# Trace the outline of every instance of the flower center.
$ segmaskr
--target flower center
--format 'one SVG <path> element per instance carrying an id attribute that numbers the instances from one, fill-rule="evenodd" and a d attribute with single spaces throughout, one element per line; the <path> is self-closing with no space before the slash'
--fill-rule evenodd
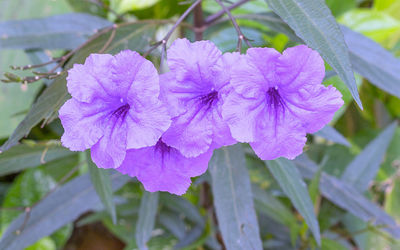
<path id="1" fill-rule="evenodd" d="M 161 154 L 164 155 L 164 153 L 169 153 L 171 149 L 171 147 L 166 144 L 162 141 L 162 138 L 160 138 L 157 143 L 156 142 L 155 149 L 156 151 L 160 151 Z"/>
<path id="2" fill-rule="evenodd" d="M 204 105 L 208 105 L 206 106 L 211 107 L 216 100 L 218 100 L 218 92 L 214 90 L 213 91 L 207 94 L 200 97 L 200 102 Z"/>
<path id="3" fill-rule="evenodd" d="M 118 118 L 122 118 L 124 120 L 130 108 L 130 105 L 128 104 L 126 104 L 121 106 L 113 112 L 112 115 L 117 117 Z"/>
<path id="4" fill-rule="evenodd" d="M 266 95 L 267 95 L 267 104 L 270 111 L 270 112 L 274 111 L 275 113 L 275 117 L 276 119 L 278 115 L 281 108 L 284 114 L 285 108 L 285 103 L 281 96 L 280 95 L 277 87 L 272 87 L 270 88 L 269 88 Z"/>

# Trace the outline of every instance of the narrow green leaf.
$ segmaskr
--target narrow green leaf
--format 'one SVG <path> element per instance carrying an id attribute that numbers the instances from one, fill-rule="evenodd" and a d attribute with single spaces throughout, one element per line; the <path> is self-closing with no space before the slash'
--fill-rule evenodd
<path id="1" fill-rule="evenodd" d="M 315 203 L 317 198 L 320 192 L 319 191 L 319 186 L 322 170 L 322 168 L 319 168 L 317 172 L 315 174 L 313 178 L 312 178 L 308 188 L 309 194 L 311 199 L 314 205 Z"/>
<path id="2" fill-rule="evenodd" d="M 137 246 L 140 250 L 148 249 L 147 244 L 151 237 L 151 234 L 154 228 L 157 211 L 158 207 L 159 193 L 157 192 L 152 193 L 145 191 L 140 204 L 140 208 L 138 216 L 138 221 L 136 225 L 136 232 L 135 234 Z"/>
<path id="3" fill-rule="evenodd" d="M 350 146 L 350 144 L 345 137 L 341 134 L 334 128 L 328 125 L 327 125 L 319 131 L 314 134 L 322 137 L 326 139 L 336 143 L 341 144 L 348 147 Z"/>
<path id="4" fill-rule="evenodd" d="M 320 244 L 321 240 L 318 222 L 315 215 L 313 205 L 307 190 L 306 185 L 303 181 L 293 162 L 289 160 L 282 158 L 276 159 L 278 160 L 267 161 L 268 168 L 278 182 L 282 189 L 292 202 L 294 206 L 299 212 L 303 217 L 314 236 L 314 237 L 318 244 Z"/>
<path id="5" fill-rule="evenodd" d="M 111 25 L 111 23 L 105 19 L 82 13 L 68 13 L 49 17 L 33 19 L 17 20 L 8 21 L 0 23 L 0 49 L 39 49 L 73 49 L 83 43 L 91 34 L 95 33 L 98 29 Z"/>
<path id="6" fill-rule="evenodd" d="M 101 169 L 96 166 L 91 159 L 90 155 L 90 151 L 86 151 L 86 160 L 88 165 L 91 181 L 95 189 L 106 209 L 110 215 L 114 224 L 116 224 L 116 212 L 115 205 L 113 199 L 113 195 L 111 181 L 109 173 L 106 169 Z"/>
<path id="7" fill-rule="evenodd" d="M 331 12 L 323 0 L 266 0 L 270 8 L 283 19 L 308 46 L 318 51 L 325 60 L 330 64 L 347 86 L 358 105 L 362 109 L 362 104 L 358 92 L 350 60 L 348 49 L 346 46 L 344 38 L 339 26 L 336 21 Z"/>
<path id="8" fill-rule="evenodd" d="M 30 212 L 28 219 L 24 212 L 10 224 L 3 234 L 0 240 L 0 249 L 7 250 L 23 249 L 28 246 L 34 243 L 38 240 L 52 233 L 63 226 L 73 221 L 85 212 L 101 207 L 101 203 L 91 183 L 89 175 L 84 175 L 76 178 L 66 184 L 57 190 L 50 194 L 36 205 Z M 116 190 L 123 186 L 130 178 L 117 173 L 112 175 L 113 190 Z M 20 235 L 14 232 L 21 230 Z"/>
<path id="9" fill-rule="evenodd" d="M 209 164 L 209 169 L 212 181 L 212 190 L 214 197 L 214 203 L 219 224 L 219 228 L 222 234 L 224 243 L 227 249 L 262 249 L 262 245 L 259 232 L 259 228 L 254 207 L 249 175 L 246 166 L 245 157 L 241 144 L 237 144 L 229 147 L 224 147 L 215 151 L 213 156 Z"/>
<path id="10" fill-rule="evenodd" d="M 375 139 L 369 143 L 361 153 L 357 155 L 353 161 L 347 166 L 342 176 L 342 180 L 354 186 L 358 190 L 362 192 L 366 190 L 370 182 L 374 179 L 376 174 L 378 170 L 388 147 L 394 135 L 397 125 L 396 121 L 390 125 L 379 135 Z"/>
<path id="11" fill-rule="evenodd" d="M 23 170 L 29 168 L 35 167 L 43 164 L 49 162 L 76 154 L 76 153 L 59 146 L 46 146 L 40 145 L 30 146 L 21 144 L 4 153 L 0 154 L 0 176 L 18 172 Z"/>
<path id="12" fill-rule="evenodd" d="M 349 48 L 351 61 L 355 71 L 369 80 L 373 84 L 379 88 L 399 98 L 400 98 L 400 75 L 400 59 L 396 58 L 390 52 L 386 50 L 377 43 L 363 35 L 343 26 L 342 27 L 342 31 L 345 37 L 346 42 Z"/>
<path id="13" fill-rule="evenodd" d="M 320 180 L 320 191 L 322 195 L 333 203 L 357 217 L 366 222 L 372 222 L 376 225 L 386 225 L 383 229 L 390 233 L 394 238 L 400 238 L 400 228 L 392 217 L 385 212 L 377 205 L 362 195 L 359 191 L 349 184 L 325 173 L 322 173 Z M 304 154 L 294 159 L 297 166 L 304 178 L 312 179 L 319 167 Z"/>
<path id="14" fill-rule="evenodd" d="M 161 193 L 160 196 L 160 200 L 162 203 L 162 205 L 167 207 L 173 211 L 185 215 L 186 218 L 191 221 L 198 224 L 199 225 L 204 227 L 205 221 L 205 220 L 201 215 L 198 210 L 192 203 L 185 199 L 181 197 L 167 193 Z"/>

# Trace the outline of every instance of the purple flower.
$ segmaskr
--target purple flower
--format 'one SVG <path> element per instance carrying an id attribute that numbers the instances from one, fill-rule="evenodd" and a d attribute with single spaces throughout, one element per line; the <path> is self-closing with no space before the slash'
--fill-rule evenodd
<path id="1" fill-rule="evenodd" d="M 222 113 L 230 128 L 234 138 L 242 142 L 249 142 L 255 152 L 261 159 L 268 160 L 277 158 L 282 156 L 291 159 L 302 153 L 303 147 L 306 141 L 306 133 L 313 133 L 319 130 L 331 120 L 334 114 L 343 104 L 340 93 L 332 86 L 324 87 L 321 83 L 325 75 L 324 62 L 318 53 L 303 45 L 284 50 L 283 55 L 271 48 L 252 48 L 232 67 L 231 83 L 232 91 L 225 97 Z"/>
<path id="2" fill-rule="evenodd" d="M 208 41 L 203 41 L 191 43 L 186 39 L 177 39 L 168 50 L 168 64 L 171 71 L 160 76 L 161 97 L 168 105 L 173 118 L 171 126 L 163 136 L 163 141 L 169 145 L 177 149 L 186 157 L 194 157 L 206 152 L 211 148 L 232 144 L 236 142 L 231 136 L 229 128 L 223 119 L 221 114 L 222 102 L 222 96 L 224 95 L 226 85 L 229 84 L 229 68 L 234 58 L 240 56 L 237 54 L 222 54 L 214 44 Z"/>
<path id="3" fill-rule="evenodd" d="M 106 54 L 93 54 L 88 57 L 83 65 L 77 64 L 70 70 L 67 79 L 68 90 L 72 97 L 60 108 L 59 115 L 65 131 L 61 139 L 64 146 L 74 151 L 83 151 L 91 147 L 91 157 L 98 167 L 107 168 L 116 168 L 121 165 L 128 149 L 136 149 L 155 145 L 162 134 L 169 126 L 171 122 L 167 110 L 158 99 L 159 93 L 159 82 L 158 73 L 151 62 L 141 57 L 138 53 L 126 50 L 114 56 Z"/>
<path id="4" fill-rule="evenodd" d="M 127 174 L 132 177 L 136 177 L 144 186 L 146 190 L 151 192 L 160 191 L 165 191 L 179 195 L 184 194 L 189 187 L 191 182 L 190 177 L 198 176 L 204 173 L 207 169 L 209 161 L 212 155 L 212 150 L 193 158 L 187 158 L 181 154 L 178 150 L 165 144 L 161 138 L 155 146 L 137 149 L 128 150 L 125 160 L 117 170 L 123 174 Z"/>

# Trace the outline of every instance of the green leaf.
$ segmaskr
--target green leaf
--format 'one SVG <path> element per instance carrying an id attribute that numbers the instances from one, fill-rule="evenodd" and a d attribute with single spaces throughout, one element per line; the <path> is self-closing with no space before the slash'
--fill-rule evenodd
<path id="1" fill-rule="evenodd" d="M 68 223 L 74 220 L 84 213 L 91 210 L 98 209 L 101 203 L 95 191 L 88 175 L 84 175 L 74 179 L 50 194 L 33 207 L 26 222 L 26 213 L 22 214 L 11 223 L 0 239 L 0 249 L 5 250 L 9 250 L 22 249 L 34 243 L 38 240 L 52 233 L 59 228 Z M 129 179 L 125 176 L 118 174 L 112 174 L 113 189 L 116 190 L 123 186 Z M 21 229 L 23 224 L 25 226 L 18 236 L 15 232 Z"/>
<path id="2" fill-rule="evenodd" d="M 300 229 L 296 218 L 292 212 L 277 199 L 272 195 L 258 187 L 253 184 L 252 189 L 255 202 L 255 206 L 256 210 L 265 214 L 274 220 L 286 226 L 290 229 L 291 233 L 290 232 L 292 244 L 295 244 L 298 233 Z"/>
<path id="3" fill-rule="evenodd" d="M 159 193 L 157 192 L 152 193 L 145 191 L 141 200 L 139 213 L 138 216 L 138 221 L 136 225 L 136 231 L 135 236 L 137 245 L 140 250 L 148 249 L 147 244 L 151 237 L 151 234 L 154 228 L 157 213 L 158 205 Z"/>
<path id="4" fill-rule="evenodd" d="M 336 143 L 341 144 L 348 147 L 350 146 L 350 144 L 345 137 L 341 134 L 334 128 L 331 126 L 327 125 L 319 131 L 314 134 L 322 137 L 326 139 Z"/>
<path id="5" fill-rule="evenodd" d="M 382 161 L 386 151 L 393 137 L 397 125 L 396 121 L 390 125 L 378 136 L 374 140 L 368 144 L 362 152 L 356 156 L 354 160 L 346 167 L 346 169 L 341 178 L 344 182 L 348 183 L 354 187 L 361 192 L 366 190 L 368 188 L 368 184 L 374 179 Z"/>
<path id="6" fill-rule="evenodd" d="M 58 77 L 50 86 L 46 88 L 33 105 L 25 118 L 19 125 L 7 141 L 0 147 L 0 151 L 5 151 L 17 144 L 19 140 L 29 133 L 32 128 L 44 119 L 47 122 L 57 117 L 56 113 L 69 97 L 66 86 L 66 75 Z M 105 51 L 105 53 L 116 53 L 123 49 L 129 49 L 139 51 L 143 51 L 148 48 L 149 42 L 153 36 L 158 23 L 150 22 L 140 22 L 124 25 L 117 29 L 115 36 L 109 47 Z M 73 56 L 66 66 L 66 70 L 72 67 L 74 63 L 83 63 L 87 56 L 102 49 L 102 48 L 110 36 L 110 32 L 102 35 L 86 45 Z"/>
<path id="7" fill-rule="evenodd" d="M 339 18 L 339 22 L 345 25 L 350 28 L 354 31 L 359 32 L 375 41 L 382 43 L 392 35 L 398 30 L 400 29 L 400 22 L 386 13 L 381 11 L 377 11 L 372 9 L 355 9 L 348 12 Z"/>
<path id="8" fill-rule="evenodd" d="M 44 164 L 45 162 L 49 162 L 76 154 L 76 153 L 59 146 L 51 146 L 39 145 L 31 146 L 22 144 L 17 146 L 6 152 L 0 154 L 0 176 L 18 172 L 25 169 L 35 167 Z"/>
<path id="9" fill-rule="evenodd" d="M 268 168 L 275 178 L 279 184 L 282 189 L 292 202 L 294 206 L 299 212 L 303 217 L 314 236 L 314 237 L 318 244 L 320 244 L 321 240 L 318 222 L 316 216 L 314 212 L 314 208 L 305 184 L 302 179 L 293 162 L 284 158 L 280 158 L 276 160 L 267 161 Z"/>
<path id="10" fill-rule="evenodd" d="M 400 238 L 400 227 L 396 224 L 395 220 L 377 205 L 362 195 L 359 191 L 349 184 L 343 181 L 325 173 L 322 173 L 320 180 L 320 191 L 323 196 L 338 206 L 364 221 L 367 222 L 372 222 L 376 225 L 385 225 L 384 229 L 396 238 Z M 295 162 L 302 175 L 306 178 L 311 179 L 318 170 L 318 166 L 305 155 L 303 154 L 295 159 Z"/>
<path id="11" fill-rule="evenodd" d="M 390 52 L 386 50 L 377 43 L 359 33 L 355 32 L 348 28 L 342 26 L 342 31 L 344 35 L 350 51 L 350 56 L 354 69 L 360 74 L 369 80 L 373 84 L 379 88 L 399 98 L 400 98 L 400 80 L 400 59 L 396 58 Z"/>
<path id="12" fill-rule="evenodd" d="M 321 0 L 287 0 L 283 1 L 277 0 L 266 0 L 268 6 L 284 20 L 296 33 L 303 41 L 312 48 L 318 51 L 321 55 L 332 67 L 338 74 L 350 90 L 354 99 L 361 109 L 362 105 L 359 96 L 351 64 L 348 50 L 345 44 L 344 38 L 336 21 L 326 4 Z"/>
<path id="13" fill-rule="evenodd" d="M 84 42 L 91 34 L 95 33 L 98 29 L 111 25 L 109 21 L 98 17 L 87 14 L 79 13 L 70 13 L 68 14 L 58 15 L 44 18 L 30 19 L 12 21 L 8 21 L 0 23 L 0 49 L 40 49 L 74 49 Z"/>
<path id="14" fill-rule="evenodd" d="M 346 250 L 349 248 L 347 248 L 341 244 L 336 240 L 334 240 L 327 238 L 322 238 L 321 247 L 321 249 L 326 250 Z"/>
<path id="15" fill-rule="evenodd" d="M 86 153 L 86 160 L 88 165 L 91 181 L 95 189 L 106 209 L 109 213 L 111 217 L 114 224 L 115 224 L 117 219 L 115 205 L 113 199 L 113 195 L 111 181 L 109 172 L 105 169 L 101 169 L 96 166 L 91 159 L 89 150 Z"/>
<path id="16" fill-rule="evenodd" d="M 224 147 L 215 151 L 213 156 L 209 164 L 209 171 L 211 175 L 212 183 L 212 192 L 214 196 L 214 203 L 220 231 L 221 231 L 224 243 L 227 249 L 261 249 L 262 245 L 259 232 L 259 228 L 254 207 L 249 175 L 246 166 L 244 151 L 239 143 L 229 147 Z"/>
<path id="17" fill-rule="evenodd" d="M 160 195 L 160 199 L 162 203 L 162 205 L 167 207 L 172 210 L 178 213 L 185 215 L 187 219 L 195 223 L 204 227 L 205 221 L 203 217 L 201 215 L 198 210 L 192 203 L 185 199 L 181 197 L 167 193 L 161 193 Z"/>

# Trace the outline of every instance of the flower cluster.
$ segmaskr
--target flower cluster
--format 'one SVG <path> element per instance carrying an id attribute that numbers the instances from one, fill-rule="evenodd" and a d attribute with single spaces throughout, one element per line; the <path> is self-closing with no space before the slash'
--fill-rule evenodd
<path id="1" fill-rule="evenodd" d="M 281 54 L 271 48 L 250 48 L 245 56 L 238 53 L 223 53 L 210 41 L 190 42 L 186 39 L 177 39 L 167 52 L 170 72 L 159 75 L 153 64 L 135 52 L 125 50 L 114 56 L 105 54 L 91 54 L 83 65 L 77 64 L 69 71 L 67 86 L 72 98 L 65 103 L 58 113 L 65 131 L 61 139 L 64 146 L 75 151 L 83 151 L 90 148 L 92 159 L 98 167 L 115 169 L 138 179 L 148 191 L 166 191 L 180 195 L 185 193 L 191 182 L 190 178 L 205 172 L 214 149 L 240 142 L 248 142 L 260 158 L 264 160 L 285 157 L 292 159 L 301 153 L 306 141 L 306 133 L 316 132 L 329 122 L 343 103 L 340 93 L 334 87 L 321 85 L 325 72 L 324 63 L 318 53 L 303 45 L 287 49 Z"/>

